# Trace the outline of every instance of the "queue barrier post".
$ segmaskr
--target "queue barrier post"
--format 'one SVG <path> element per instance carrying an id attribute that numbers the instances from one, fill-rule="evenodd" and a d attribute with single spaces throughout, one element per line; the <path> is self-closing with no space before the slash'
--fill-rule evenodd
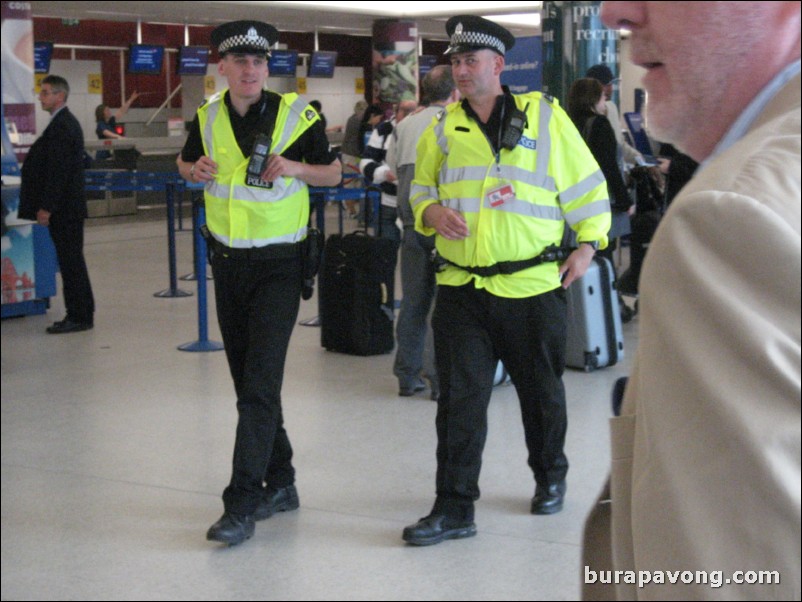
<path id="1" fill-rule="evenodd" d="M 198 340 L 178 346 L 179 351 L 200 352 L 218 351 L 224 349 L 223 343 L 209 340 L 208 335 L 208 326 L 207 285 L 206 278 L 197 278 Z M 207 252 L 206 242 L 201 234 L 201 227 L 205 222 L 205 209 L 201 198 L 193 195 L 192 212 L 192 222 L 195 273 L 200 274 L 205 273 Z"/>

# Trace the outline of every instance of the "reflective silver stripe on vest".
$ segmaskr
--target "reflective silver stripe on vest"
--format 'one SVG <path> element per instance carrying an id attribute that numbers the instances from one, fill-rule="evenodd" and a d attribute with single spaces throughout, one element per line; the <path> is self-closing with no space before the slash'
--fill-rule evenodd
<path id="1" fill-rule="evenodd" d="M 609 199 L 605 198 L 581 207 L 565 214 L 565 219 L 568 224 L 572 226 L 586 219 L 595 217 L 610 212 L 610 206 Z"/>
<path id="2" fill-rule="evenodd" d="M 207 114 L 206 125 L 204 129 L 203 135 L 207 156 L 214 161 L 213 134 L 213 128 L 216 117 L 217 118 L 222 100 L 219 102 L 215 102 L 210 105 L 207 110 Z"/>
<path id="3" fill-rule="evenodd" d="M 259 203 L 273 203 L 282 201 L 307 187 L 303 181 L 293 178 L 281 177 L 274 182 L 273 188 L 268 189 L 243 185 L 238 185 L 231 188 L 213 181 L 206 185 L 205 191 L 212 196 L 219 198 Z"/>
<path id="4" fill-rule="evenodd" d="M 551 192 L 556 192 L 556 186 L 553 179 L 545 175 L 512 165 L 472 166 L 467 166 L 448 168 L 445 163 L 440 172 L 440 184 L 452 184 L 467 181 L 485 181 L 489 176 L 542 188 Z"/>
<path id="5" fill-rule="evenodd" d="M 478 213 L 481 207 L 482 199 L 476 198 L 452 198 L 440 201 L 442 205 L 460 212 L 469 213 Z"/>
<path id="6" fill-rule="evenodd" d="M 601 184 L 606 182 L 601 170 L 597 170 L 585 179 L 561 192 L 559 196 L 560 203 L 564 206 L 577 199 L 589 193 Z"/>
<path id="7" fill-rule="evenodd" d="M 411 206 L 415 206 L 422 202 L 430 200 L 438 201 L 438 187 L 428 187 L 420 185 L 412 185 L 410 191 L 410 198 L 414 199 Z M 416 195 L 422 195 L 421 197 L 415 198 Z"/>
<path id="8" fill-rule="evenodd" d="M 485 198 L 484 207 L 487 209 L 515 214 L 527 217 L 553 221 L 563 221 L 564 217 L 562 211 L 559 207 L 539 205 L 517 199 L 505 202 L 495 207 L 491 206 L 489 200 Z"/>
<path id="9" fill-rule="evenodd" d="M 445 124 L 447 116 L 447 112 L 444 112 L 442 117 L 434 127 L 434 132 L 437 143 L 443 155 L 447 157 L 449 153 L 447 139 L 445 135 Z"/>
<path id="10" fill-rule="evenodd" d="M 486 210 L 497 211 L 501 211 L 526 217 L 554 221 L 563 221 L 564 217 L 560 208 L 534 204 L 526 201 L 515 199 L 494 207 L 490 203 L 489 199 L 469 198 L 454 198 L 441 201 L 443 206 L 465 213 L 478 213 L 482 207 Z"/>
<path id="11" fill-rule="evenodd" d="M 553 181 L 548 175 L 549 160 L 551 155 L 551 143 L 549 125 L 553 111 L 551 105 L 541 98 L 539 110 L 539 117 L 537 139 L 537 156 L 535 172 L 536 178 L 543 183 L 537 185 L 550 190 L 556 190 L 556 186 Z"/>
<path id="12" fill-rule="evenodd" d="M 291 104 L 288 117 L 281 134 L 281 138 L 278 144 L 274 146 L 278 155 L 285 150 L 294 131 L 300 120 L 307 103 L 299 97 Z"/>
<path id="13" fill-rule="evenodd" d="M 299 242 L 305 238 L 307 234 L 307 226 L 303 226 L 296 233 L 284 235 L 277 237 L 261 239 L 232 239 L 212 231 L 212 236 L 222 244 L 231 248 L 255 248 L 262 247 L 274 244 L 295 243 Z"/>

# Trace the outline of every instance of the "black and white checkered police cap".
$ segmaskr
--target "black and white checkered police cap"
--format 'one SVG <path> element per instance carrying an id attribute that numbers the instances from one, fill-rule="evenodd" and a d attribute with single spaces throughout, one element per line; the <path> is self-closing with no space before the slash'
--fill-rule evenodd
<path id="1" fill-rule="evenodd" d="M 275 44 L 278 39 L 278 31 L 271 25 L 257 21 L 243 20 L 223 24 L 214 29 L 211 34 L 211 43 L 218 48 L 218 52 L 221 57 L 227 53 L 248 54 L 256 54 L 270 57 L 270 47 Z"/>
<path id="2" fill-rule="evenodd" d="M 446 30 L 450 40 L 450 45 L 444 54 L 450 54 L 461 53 L 486 48 L 493 50 L 503 56 L 508 50 L 514 46 L 515 38 L 508 30 L 496 23 L 475 15 L 458 15 L 449 19 L 446 25 Z"/>

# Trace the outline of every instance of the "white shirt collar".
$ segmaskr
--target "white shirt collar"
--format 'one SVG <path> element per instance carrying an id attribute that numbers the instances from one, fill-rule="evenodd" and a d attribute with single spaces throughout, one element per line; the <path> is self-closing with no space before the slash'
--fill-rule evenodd
<path id="1" fill-rule="evenodd" d="M 55 116 L 60 112 L 68 106 L 65 104 L 64 104 L 51 114 L 50 121 L 52 121 Z"/>

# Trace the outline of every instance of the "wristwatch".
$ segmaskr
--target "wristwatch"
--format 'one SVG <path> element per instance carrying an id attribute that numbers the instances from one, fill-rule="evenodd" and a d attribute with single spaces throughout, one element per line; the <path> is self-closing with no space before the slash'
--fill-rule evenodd
<path id="1" fill-rule="evenodd" d="M 579 243 L 582 244 L 586 244 L 590 246 L 595 250 L 593 251 L 598 251 L 600 247 L 600 245 L 599 241 L 583 241 Z"/>

